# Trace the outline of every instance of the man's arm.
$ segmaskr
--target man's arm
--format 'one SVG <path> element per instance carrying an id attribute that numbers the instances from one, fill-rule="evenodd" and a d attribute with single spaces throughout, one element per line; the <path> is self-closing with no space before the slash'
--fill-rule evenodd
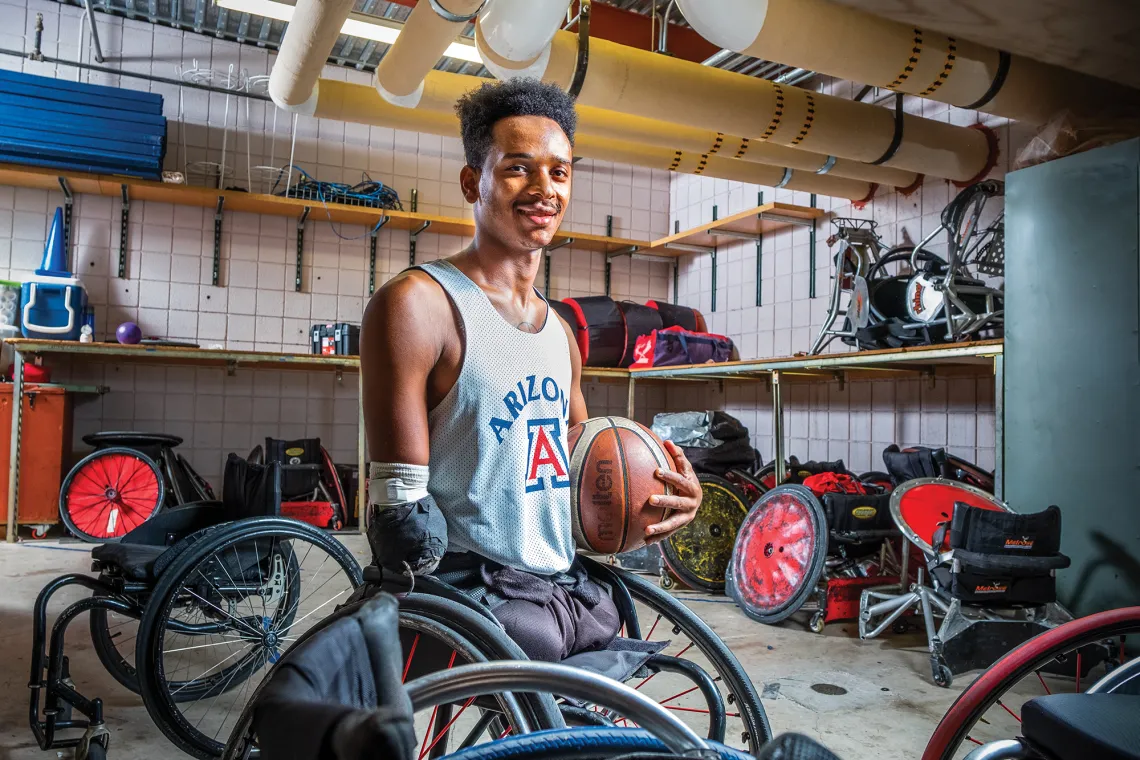
<path id="1" fill-rule="evenodd" d="M 433 280 L 423 272 L 408 272 L 398 276 L 381 288 L 371 299 L 363 316 L 360 343 L 364 417 L 370 461 L 428 466 L 429 462 L 428 380 L 442 352 L 442 325 L 449 325 L 452 318 L 447 300 Z"/>

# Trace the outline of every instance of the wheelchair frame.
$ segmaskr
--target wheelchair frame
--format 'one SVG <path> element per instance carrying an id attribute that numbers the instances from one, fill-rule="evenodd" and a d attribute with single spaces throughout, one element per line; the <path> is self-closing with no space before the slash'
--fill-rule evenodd
<path id="1" fill-rule="evenodd" d="M 29 724 L 41 750 L 76 747 L 76 760 L 85 760 L 96 742 L 105 753 L 110 737 L 104 719 L 103 699 L 80 694 L 71 682 L 69 657 L 64 654 L 64 637 L 69 624 L 82 612 L 114 612 L 139 621 L 135 672 L 143 671 L 139 661 L 151 656 L 144 634 L 149 630 L 158 635 L 165 631 L 189 635 L 219 634 L 232 629 L 224 619 L 195 625 L 172 619 L 150 621 L 158 613 L 152 603 L 166 586 L 190 576 L 204 564 L 214 561 L 215 546 L 272 535 L 285 541 L 305 540 L 326 550 L 348 574 L 353 589 L 362 583 L 361 569 L 345 548 L 329 536 L 299 521 L 265 516 L 220 523 L 188 532 L 158 556 L 163 558 L 172 553 L 162 570 L 151 583 L 129 579 L 108 562 L 94 561 L 93 568 L 101 573 L 96 577 L 74 573 L 55 578 L 41 590 L 34 605 L 30 689 Z M 76 585 L 90 589 L 94 594 L 67 606 L 54 621 L 49 638 L 47 631 L 47 606 L 59 590 Z M 261 595 L 276 578 L 258 579 L 242 585 L 236 582 L 223 591 L 247 597 Z M 124 684 L 119 674 L 111 674 L 125 686 L 142 695 L 144 703 L 160 728 L 170 737 L 170 731 L 155 715 L 142 672 L 136 685 Z M 59 738 L 58 732 L 69 729 L 84 729 L 80 737 Z M 85 718 L 74 720 L 72 711 L 78 710 Z M 177 572 L 179 564 L 190 566 L 183 572 Z"/>

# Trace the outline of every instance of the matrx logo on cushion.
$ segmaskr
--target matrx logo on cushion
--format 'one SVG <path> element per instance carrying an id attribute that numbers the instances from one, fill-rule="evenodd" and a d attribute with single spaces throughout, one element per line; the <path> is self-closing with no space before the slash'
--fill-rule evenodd
<path id="1" fill-rule="evenodd" d="M 1021 537 L 1019 538 L 1007 538 L 1004 543 L 1004 549 L 1029 550 L 1034 546 L 1035 541 L 1028 537 Z"/>
<path id="2" fill-rule="evenodd" d="M 994 582 L 994 583 L 976 586 L 974 590 L 974 594 L 997 594 L 1006 593 L 1008 590 L 1008 585 Z"/>
<path id="3" fill-rule="evenodd" d="M 561 420 L 554 418 L 532 420 L 527 421 L 528 448 L 527 469 L 525 489 L 528 493 L 546 489 L 548 479 L 550 488 L 569 488 L 567 458 L 561 440 Z"/>

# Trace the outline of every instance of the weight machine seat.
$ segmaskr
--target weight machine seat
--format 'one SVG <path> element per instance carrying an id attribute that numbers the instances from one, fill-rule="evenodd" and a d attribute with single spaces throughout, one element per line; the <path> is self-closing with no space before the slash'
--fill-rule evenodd
<path id="1" fill-rule="evenodd" d="M 1025 738 L 1057 760 L 1086 760 L 1091 757 L 1100 760 L 1140 760 L 1140 696 L 1121 694 L 1078 694 L 1059 694 L 1035 698 L 1024 705 L 1022 713 L 1022 732 Z"/>
<path id="2" fill-rule="evenodd" d="M 156 578 L 153 572 L 155 561 L 171 547 L 161 545 L 157 546 L 141 544 L 106 543 L 96 546 L 92 551 L 92 559 L 101 564 L 116 567 L 127 580 L 152 583 Z"/>

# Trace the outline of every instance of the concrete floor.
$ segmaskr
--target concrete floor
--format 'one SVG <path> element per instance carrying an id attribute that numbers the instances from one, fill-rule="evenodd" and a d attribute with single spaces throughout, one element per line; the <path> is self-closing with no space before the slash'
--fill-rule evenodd
<path id="1" fill-rule="evenodd" d="M 735 652 L 755 684 L 775 732 L 797 731 L 819 739 L 846 760 L 877 757 L 918 758 L 935 725 L 970 677 L 959 676 L 952 690 L 933 686 L 921 635 L 886 635 L 870 642 L 859 642 L 853 623 L 829 625 L 822 636 L 810 633 L 798 616 L 778 626 L 764 626 L 746 619 L 728 599 L 681 591 L 678 596 L 709 624 Z M 46 757 L 37 747 L 28 727 L 28 688 L 32 604 L 41 587 L 58 574 L 89 571 L 89 550 L 82 544 L 48 541 L 0 545 L 0 647 L 7 655 L 0 666 L 0 759 L 20 760 Z M 138 697 L 118 685 L 103 669 L 92 651 L 86 620 L 84 615 L 70 627 L 67 648 L 76 685 L 81 694 L 102 696 L 112 739 L 112 757 L 122 760 L 165 758 L 182 756 L 155 727 Z M 49 616 L 86 594 L 74 587 L 59 594 Z M 347 536 L 342 539 L 361 560 L 367 548 L 362 538 Z M 837 697 L 820 693 L 810 687 L 821 684 L 836 685 L 847 692 Z M 692 723 L 702 717 L 677 713 Z"/>

